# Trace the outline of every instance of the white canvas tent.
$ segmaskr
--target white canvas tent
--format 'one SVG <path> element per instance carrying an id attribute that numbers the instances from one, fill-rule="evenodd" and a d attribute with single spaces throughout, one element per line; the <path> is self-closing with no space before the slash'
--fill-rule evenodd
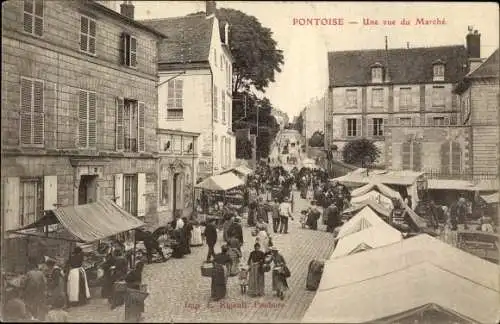
<path id="1" fill-rule="evenodd" d="M 221 174 L 209 177 L 198 184 L 194 187 L 207 190 L 224 191 L 228 190 L 244 185 L 244 181 L 234 174 L 235 173 L 229 173 Z"/>
<path id="2" fill-rule="evenodd" d="M 336 238 L 340 239 L 344 237 L 368 228 L 372 226 L 383 225 L 387 225 L 381 218 L 377 216 L 371 208 L 367 206 L 364 208 L 357 214 L 344 224 L 342 225 Z"/>
<path id="3" fill-rule="evenodd" d="M 368 184 L 363 186 L 352 191 L 351 193 L 351 197 L 356 197 L 361 196 L 374 190 L 378 191 L 380 193 L 389 198 L 393 198 L 395 199 L 402 200 L 400 193 L 381 183 L 370 183 Z"/>
<path id="4" fill-rule="evenodd" d="M 383 223 L 346 236 L 339 240 L 330 258 L 337 258 L 354 253 L 359 250 L 358 247 L 363 247 L 362 251 L 371 248 L 376 248 L 401 241 L 403 238 L 401 233 L 390 225 Z"/>
<path id="5" fill-rule="evenodd" d="M 468 321 L 484 323 L 496 323 L 500 320 L 499 287 L 499 266 L 451 246 L 427 235 L 423 234 L 418 236 L 379 248 L 368 250 L 364 252 L 326 261 L 318 291 L 304 317 L 302 322 L 355 323 L 371 322 L 397 315 L 402 316 L 420 307 L 431 304 Z"/>
<path id="6" fill-rule="evenodd" d="M 374 201 L 381 205 L 385 208 L 391 210 L 395 207 L 394 206 L 393 203 L 391 199 L 375 190 L 373 190 L 360 196 L 352 197 L 350 203 L 351 201 L 351 205 L 356 206 L 354 205 L 362 204 L 368 201 Z"/>

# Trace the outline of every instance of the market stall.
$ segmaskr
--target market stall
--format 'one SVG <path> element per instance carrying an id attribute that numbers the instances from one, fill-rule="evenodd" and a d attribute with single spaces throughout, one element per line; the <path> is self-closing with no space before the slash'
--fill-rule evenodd
<path id="1" fill-rule="evenodd" d="M 129 238 L 133 237 L 133 230 L 144 225 L 142 221 L 121 208 L 116 204 L 110 200 L 104 199 L 93 203 L 81 205 L 62 207 L 52 210 L 47 210 L 42 218 L 33 223 L 20 228 L 8 231 L 11 235 L 22 235 L 28 237 L 37 237 L 43 239 L 51 239 L 63 241 L 70 245 L 68 251 L 71 251 L 73 246 L 81 246 L 85 254 L 84 267 L 87 273 L 87 277 L 89 281 L 89 286 L 96 284 L 98 267 L 104 260 L 106 251 L 101 251 L 97 248 L 100 241 L 111 238 L 123 233 L 130 233 Z M 135 249 L 132 238 L 132 242 L 125 242 L 125 248 L 131 250 Z M 60 263 L 63 263 L 67 257 L 55 256 L 51 256 Z"/>
<path id="2" fill-rule="evenodd" d="M 500 314 L 498 299 L 500 292 L 499 266 L 453 247 L 427 235 L 423 234 L 412 238 L 378 248 L 326 261 L 321 281 L 317 292 L 302 321 L 304 323 L 347 323 L 392 322 L 413 323 L 421 315 L 426 318 L 431 310 L 434 320 L 425 322 L 488 323 L 498 323 Z M 380 296 L 390 296 L 390 298 L 380 298 Z"/>
<path id="3" fill-rule="evenodd" d="M 222 208 L 220 208 L 220 203 L 224 206 L 229 203 L 235 206 L 240 200 L 242 205 L 243 196 L 239 189 L 246 183 L 232 172 L 212 176 L 195 185 L 195 189 L 202 191 L 208 202 L 208 206 L 199 216 L 202 221 L 205 221 L 212 218 L 216 218 L 217 225 L 221 226 L 222 218 Z"/>

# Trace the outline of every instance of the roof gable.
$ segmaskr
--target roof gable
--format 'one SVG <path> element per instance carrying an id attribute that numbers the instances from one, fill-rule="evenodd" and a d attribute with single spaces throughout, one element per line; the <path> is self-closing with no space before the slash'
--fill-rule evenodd
<path id="1" fill-rule="evenodd" d="M 390 82 L 397 84 L 408 84 L 431 83 L 433 79 L 433 64 L 441 60 L 445 65 L 445 81 L 454 83 L 459 81 L 466 73 L 465 67 L 467 62 L 467 57 L 466 48 L 460 44 L 455 46 L 446 46 L 422 48 L 398 49 L 391 49 L 387 50 L 382 49 L 370 50 L 341 51 L 328 53 L 329 77 L 329 85 L 332 87 L 353 86 L 366 85 L 371 84 L 371 68 L 374 64 L 379 63 L 384 66 L 388 66 Z"/>
<path id="2" fill-rule="evenodd" d="M 498 78 L 499 76 L 499 58 L 500 54 L 499 53 L 499 49 L 497 49 L 489 58 L 476 69 L 469 75 L 467 77 L 472 79 L 477 78 L 495 77 Z"/>
<path id="3" fill-rule="evenodd" d="M 157 30 L 169 37 L 159 43 L 158 63 L 178 63 L 201 62 L 208 62 L 209 58 L 213 27 L 214 17 L 207 17 L 204 13 L 202 14 L 171 18 L 142 20 L 141 23 Z"/>

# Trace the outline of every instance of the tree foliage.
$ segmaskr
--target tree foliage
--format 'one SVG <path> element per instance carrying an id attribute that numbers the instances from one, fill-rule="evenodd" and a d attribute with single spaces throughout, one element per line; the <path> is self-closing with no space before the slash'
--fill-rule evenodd
<path id="1" fill-rule="evenodd" d="M 250 159 L 252 158 L 252 154 L 253 146 L 251 141 L 247 138 L 237 137 L 236 140 L 236 158 L 241 159 Z"/>
<path id="2" fill-rule="evenodd" d="M 293 128 L 299 132 L 301 134 L 302 134 L 304 123 L 303 115 L 301 114 L 300 113 L 296 120 L 296 123 L 295 123 Z"/>
<path id="3" fill-rule="evenodd" d="M 371 164 L 377 160 L 381 153 L 374 143 L 374 142 L 369 140 L 365 138 L 361 138 L 347 143 L 344 147 L 342 151 L 342 155 L 344 163 L 352 164 L 363 167 L 367 162 Z"/>
<path id="4" fill-rule="evenodd" d="M 321 131 L 315 131 L 309 140 L 309 145 L 312 147 L 324 147 L 324 133 Z"/>

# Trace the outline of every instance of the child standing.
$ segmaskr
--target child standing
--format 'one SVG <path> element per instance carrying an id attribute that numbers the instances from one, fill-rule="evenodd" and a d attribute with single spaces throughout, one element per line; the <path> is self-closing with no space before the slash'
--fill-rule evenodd
<path id="1" fill-rule="evenodd" d="M 240 265 L 239 280 L 242 294 L 246 294 L 248 283 L 248 270 L 247 266 L 243 265 Z"/>

